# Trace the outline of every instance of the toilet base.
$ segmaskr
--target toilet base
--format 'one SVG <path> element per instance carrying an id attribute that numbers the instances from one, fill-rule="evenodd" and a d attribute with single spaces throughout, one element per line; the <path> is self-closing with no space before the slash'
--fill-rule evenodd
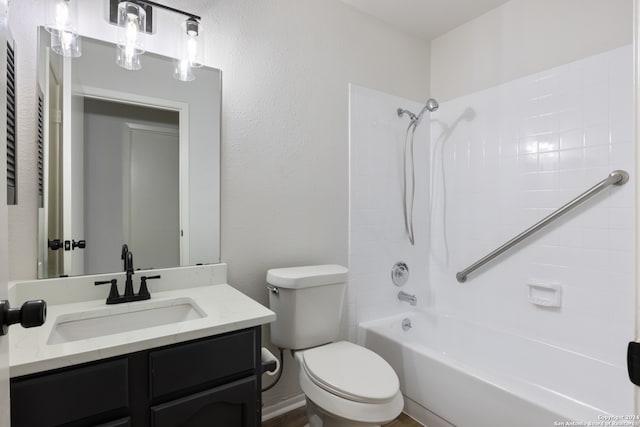
<path id="1" fill-rule="evenodd" d="M 306 396 L 306 406 L 308 422 L 304 427 L 380 427 L 380 424 L 376 424 L 364 423 L 345 419 L 329 413 L 316 405 Z"/>

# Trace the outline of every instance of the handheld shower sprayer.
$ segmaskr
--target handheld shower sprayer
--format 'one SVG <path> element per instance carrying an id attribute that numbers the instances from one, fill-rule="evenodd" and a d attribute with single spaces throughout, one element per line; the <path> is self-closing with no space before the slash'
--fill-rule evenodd
<path id="1" fill-rule="evenodd" d="M 414 121 L 418 118 L 413 113 L 408 110 L 400 108 L 398 108 L 397 111 L 398 116 L 401 117 L 405 114 L 407 114 L 410 118 L 411 122 L 416 122 Z"/>
<path id="2" fill-rule="evenodd" d="M 400 118 L 405 114 L 409 115 L 410 121 L 410 125 L 419 125 L 423 115 L 426 111 L 435 112 L 439 107 L 438 103 L 434 98 L 429 98 L 426 102 L 424 106 L 421 110 L 417 115 L 408 110 L 400 108 L 397 109 L 397 113 Z"/>
<path id="3" fill-rule="evenodd" d="M 429 98 L 426 103 L 425 107 L 428 111 L 433 112 L 434 112 L 439 108 L 439 104 L 435 99 L 431 98 Z"/>
<path id="4" fill-rule="evenodd" d="M 404 174 L 403 187 L 403 203 L 405 227 L 411 245 L 414 245 L 415 240 L 414 238 L 413 221 L 412 217 L 415 192 L 415 179 L 414 164 L 413 141 L 416 128 L 420 123 L 423 115 L 426 111 L 433 112 L 440 108 L 438 103 L 434 98 L 429 98 L 422 109 L 417 115 L 405 109 L 399 108 L 397 110 L 398 117 L 402 117 L 405 113 L 409 116 L 410 120 L 409 126 L 407 127 L 405 139 L 403 170 Z M 407 160 L 408 155 L 410 156 L 411 178 L 410 190 L 407 187 Z M 410 192 L 410 200 L 408 197 L 409 190 Z M 409 148 L 409 153 L 406 152 Z"/>

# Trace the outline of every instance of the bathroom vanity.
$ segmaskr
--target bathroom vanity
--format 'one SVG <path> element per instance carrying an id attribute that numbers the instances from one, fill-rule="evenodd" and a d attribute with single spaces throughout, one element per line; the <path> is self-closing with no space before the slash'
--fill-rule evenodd
<path id="1" fill-rule="evenodd" d="M 261 326 L 274 320 L 274 313 L 227 284 L 212 284 L 227 276 L 224 264 L 212 266 L 166 269 L 152 294 L 152 300 L 107 306 L 104 299 L 86 299 L 104 293 L 106 289 L 83 283 L 97 276 L 57 279 L 47 285 L 43 280 L 26 283 L 12 289 L 16 300 L 28 298 L 29 293 L 45 293 L 45 286 L 53 286 L 47 321 L 43 327 L 34 329 L 14 328 L 10 337 L 11 409 L 12 427 L 57 425 L 80 426 L 199 426 L 207 425 L 236 426 L 259 426 L 261 421 Z M 84 300 L 69 302 L 57 301 L 63 293 Z M 182 284 L 199 280 L 201 285 L 189 288 Z M 81 293 L 88 286 L 91 294 L 83 297 Z M 170 322 L 165 319 L 181 313 Z M 145 323 L 150 318 L 154 325 Z"/>
<path id="2" fill-rule="evenodd" d="M 211 419 L 224 426 L 258 426 L 260 421 L 260 326 L 211 337 L 134 353 L 47 372 L 11 379 L 11 409 L 12 425 L 29 427 L 59 425 L 114 426 L 147 425 L 160 427 L 167 426 L 190 426 L 211 425 Z"/>

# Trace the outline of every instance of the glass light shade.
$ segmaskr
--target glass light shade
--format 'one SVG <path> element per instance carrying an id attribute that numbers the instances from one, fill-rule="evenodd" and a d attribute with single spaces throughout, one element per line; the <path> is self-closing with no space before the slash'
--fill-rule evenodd
<path id="1" fill-rule="evenodd" d="M 144 31 L 146 24 L 146 12 L 142 7 L 134 3 L 124 1 L 118 4 L 118 25 L 117 52 L 116 63 L 123 68 L 130 70 L 138 70 L 141 68 L 140 57 L 145 51 L 145 36 Z"/>
<path id="2" fill-rule="evenodd" d="M 45 0 L 45 28 L 51 33 L 65 31 L 70 32 L 77 36 L 78 32 L 76 25 L 77 21 L 77 0 Z"/>
<path id="3" fill-rule="evenodd" d="M 51 46 L 53 51 L 61 55 L 68 57 L 77 57 L 81 56 L 81 48 L 80 37 L 77 28 L 77 0 L 45 0 L 45 27 L 51 34 Z"/>
<path id="4" fill-rule="evenodd" d="M 139 70 L 142 68 L 140 58 L 142 54 L 138 52 L 134 49 L 129 49 L 126 47 L 122 47 L 118 46 L 116 49 L 116 64 L 122 68 L 132 71 Z"/>
<path id="5" fill-rule="evenodd" d="M 180 44 L 180 58 L 186 58 L 192 68 L 199 68 L 203 66 L 204 62 L 203 58 L 204 54 L 204 37 L 202 24 L 194 18 L 189 18 L 181 25 Z"/>
<path id="6" fill-rule="evenodd" d="M 78 35 L 68 31 L 56 31 L 51 33 L 51 49 L 55 52 L 65 57 L 71 57 L 73 58 L 81 56 L 81 37 Z"/>
<path id="7" fill-rule="evenodd" d="M 187 58 L 180 60 L 174 60 L 174 68 L 173 77 L 178 80 L 186 82 L 195 80 L 195 75 L 194 75 L 192 66 L 190 65 L 189 60 Z"/>

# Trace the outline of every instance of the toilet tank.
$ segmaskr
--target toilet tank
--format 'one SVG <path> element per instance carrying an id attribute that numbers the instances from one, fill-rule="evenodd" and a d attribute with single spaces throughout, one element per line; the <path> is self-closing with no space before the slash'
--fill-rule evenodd
<path id="1" fill-rule="evenodd" d="M 345 267 L 338 265 L 319 265 L 311 266 L 271 269 L 267 273 L 267 281 L 269 289 L 269 308 L 276 313 L 276 319 L 270 326 L 272 343 L 280 348 L 297 350 L 313 347 L 334 341 L 337 337 L 344 298 L 346 280 L 348 271 Z"/>

